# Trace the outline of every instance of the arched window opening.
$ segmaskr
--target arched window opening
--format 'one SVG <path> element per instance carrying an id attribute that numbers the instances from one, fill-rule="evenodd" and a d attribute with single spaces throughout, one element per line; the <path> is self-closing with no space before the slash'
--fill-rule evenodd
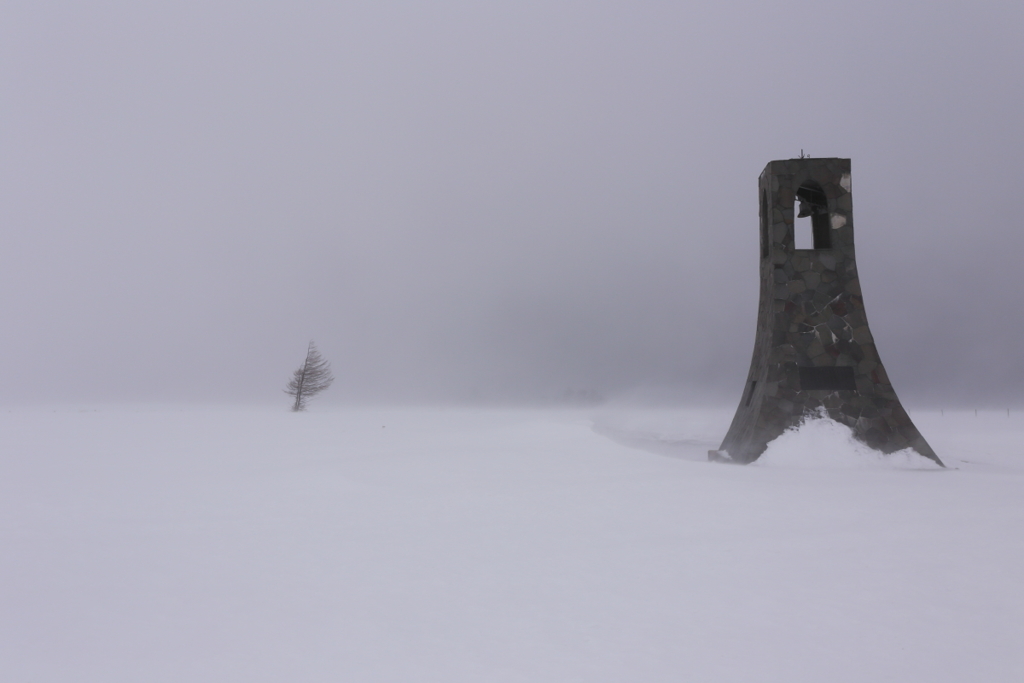
<path id="1" fill-rule="evenodd" d="M 794 248 L 799 249 L 831 249 L 830 219 L 827 199 L 819 184 L 809 180 L 797 190 L 798 209 L 794 219 Z"/>

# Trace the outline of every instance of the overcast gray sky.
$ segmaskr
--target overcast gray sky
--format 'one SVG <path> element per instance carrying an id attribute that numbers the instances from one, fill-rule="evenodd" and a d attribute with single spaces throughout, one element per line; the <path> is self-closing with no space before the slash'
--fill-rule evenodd
<path id="1" fill-rule="evenodd" d="M 681 391 L 738 401 L 752 351 L 758 291 L 757 178 L 767 161 L 799 155 L 851 157 L 858 259 L 869 320 L 897 391 L 911 404 L 1020 403 L 1024 397 L 1022 353 L 1024 133 L 1024 2 L 873 2 L 431 2 L 19 2 L 0 1 L 0 293 L 0 401 L 197 400 L 288 400 L 280 392 L 312 337 L 335 368 L 334 400 L 547 399 L 574 388 L 612 396 Z"/>

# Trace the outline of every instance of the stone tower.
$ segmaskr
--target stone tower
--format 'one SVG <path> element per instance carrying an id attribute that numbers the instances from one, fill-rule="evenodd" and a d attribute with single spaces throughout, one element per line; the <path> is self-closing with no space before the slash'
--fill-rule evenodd
<path id="1" fill-rule="evenodd" d="M 769 442 L 797 423 L 808 413 L 822 409 L 833 419 L 851 427 L 858 439 L 886 454 L 909 447 L 942 465 L 901 405 L 879 357 L 867 320 L 856 267 L 853 225 L 850 160 L 835 158 L 803 158 L 769 162 L 759 178 L 760 220 L 760 301 L 754 351 L 745 389 L 730 428 L 719 450 L 709 452 L 709 459 L 749 463 L 759 458 Z M 810 217 L 813 248 L 794 248 L 794 217 Z"/>

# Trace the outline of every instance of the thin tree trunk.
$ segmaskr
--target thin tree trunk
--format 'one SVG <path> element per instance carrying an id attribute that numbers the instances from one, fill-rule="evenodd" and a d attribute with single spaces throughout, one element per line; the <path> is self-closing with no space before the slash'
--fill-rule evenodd
<path id="1" fill-rule="evenodd" d="M 304 362 L 302 374 L 301 374 L 298 385 L 295 402 L 293 406 L 293 412 L 297 412 L 301 410 L 302 406 L 303 387 L 308 369 L 310 351 L 312 347 L 312 341 L 307 349 L 307 356 Z"/>

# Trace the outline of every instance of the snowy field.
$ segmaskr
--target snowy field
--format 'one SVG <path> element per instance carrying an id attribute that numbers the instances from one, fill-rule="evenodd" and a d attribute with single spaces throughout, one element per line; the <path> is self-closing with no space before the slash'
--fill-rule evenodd
<path id="1" fill-rule="evenodd" d="M 881 459 L 850 444 L 835 424 L 820 421 L 779 439 L 761 462 L 749 467 L 706 463 L 728 426 L 732 410 L 351 409 L 316 406 L 306 415 L 265 408 L 186 408 L 20 409 L 0 414 L 0 682 L 288 682 L 315 681 L 464 682 L 509 681 L 653 682 L 1024 681 L 1024 414 L 916 413 L 913 419 L 950 469 L 940 471 L 915 457 Z"/>

